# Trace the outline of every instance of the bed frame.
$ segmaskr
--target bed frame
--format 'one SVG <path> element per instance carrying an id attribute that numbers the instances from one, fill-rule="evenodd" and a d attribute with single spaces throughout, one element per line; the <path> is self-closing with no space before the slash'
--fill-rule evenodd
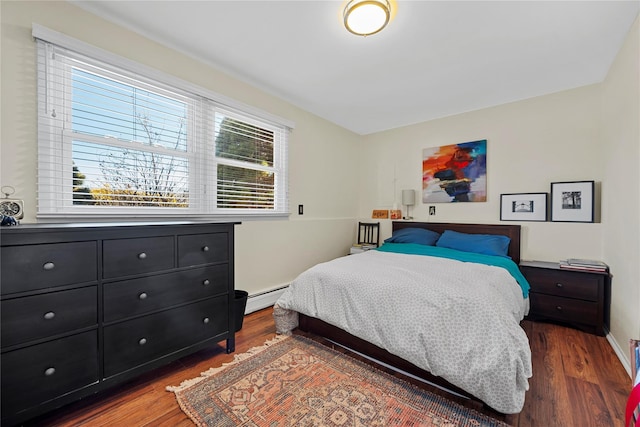
<path id="1" fill-rule="evenodd" d="M 299 313 L 299 330 L 323 337 L 369 358 L 405 372 L 437 387 L 464 399 L 469 399 L 474 402 L 476 406 L 487 406 L 479 400 L 460 388 L 453 385 L 440 377 L 435 376 L 405 360 L 381 348 L 348 333 L 343 330 L 316 318 Z M 520 261 L 520 225 L 467 224 L 410 222 L 406 221 L 394 221 L 391 226 L 393 231 L 405 228 L 423 228 L 441 233 L 445 230 L 450 230 L 472 234 L 492 234 L 505 235 L 511 239 L 509 247 L 508 254 L 517 265 Z"/>

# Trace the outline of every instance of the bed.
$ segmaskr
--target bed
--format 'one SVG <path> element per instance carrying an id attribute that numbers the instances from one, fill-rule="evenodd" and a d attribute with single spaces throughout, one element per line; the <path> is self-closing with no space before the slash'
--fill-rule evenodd
<path id="1" fill-rule="evenodd" d="M 531 355 L 527 336 L 519 324 L 528 310 L 528 284 L 517 267 L 520 260 L 520 225 L 430 223 L 398 221 L 392 223 L 393 238 L 378 249 L 336 259 L 310 268 L 295 279 L 274 305 L 277 333 L 290 333 L 295 328 L 321 336 L 386 364 L 444 387 L 451 392 L 479 401 L 497 412 L 511 414 L 521 412 L 531 373 Z M 499 242 L 499 257 L 493 253 L 493 246 L 485 246 L 485 241 Z M 424 243 L 423 234 L 434 238 L 433 242 Z M 421 240 L 411 240 L 418 234 Z"/>

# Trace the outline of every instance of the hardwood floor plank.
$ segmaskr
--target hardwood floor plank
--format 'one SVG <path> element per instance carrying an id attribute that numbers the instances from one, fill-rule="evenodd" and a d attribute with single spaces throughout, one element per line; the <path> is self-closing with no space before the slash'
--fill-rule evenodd
<path id="1" fill-rule="evenodd" d="M 529 338 L 532 354 L 533 375 L 523 410 L 520 414 L 504 416 L 504 421 L 516 427 L 556 427 L 621 426 L 624 407 L 632 382 L 606 339 L 553 324 L 523 321 L 522 326 Z M 182 381 L 196 377 L 202 372 L 233 360 L 235 354 L 226 354 L 223 342 L 146 374 L 124 385 L 72 404 L 25 424 L 29 426 L 148 426 L 194 426 L 189 418 L 181 411 L 173 393 L 166 392 L 166 386 L 179 385 Z M 245 316 L 242 330 L 236 334 L 236 354 L 243 353 L 275 336 L 275 326 L 271 307 Z M 415 384 L 426 389 L 431 388 L 414 380 Z"/>
<path id="2" fill-rule="evenodd" d="M 147 424 L 153 424 L 157 418 L 161 417 L 171 410 L 171 406 L 172 402 L 165 396 L 150 391 L 145 391 L 144 395 L 128 395 L 120 403 L 116 411 L 102 411 L 97 416 L 90 420 L 90 425 L 97 427 L 123 426 L 126 425 L 139 426 Z"/>
<path id="3" fill-rule="evenodd" d="M 162 401 L 163 396 L 157 392 L 157 385 L 153 382 L 146 382 L 140 385 L 122 389 L 120 392 L 113 392 L 105 394 L 104 400 L 96 396 L 90 406 L 84 409 L 78 409 L 78 417 L 66 418 L 51 421 L 49 425 L 64 426 L 87 425 L 94 427 L 125 425 L 142 425 L 147 422 L 151 422 L 157 417 L 170 410 L 169 401 Z"/>
<path id="4" fill-rule="evenodd" d="M 562 349 L 562 358 L 565 375 L 593 383 L 597 385 L 598 381 L 595 365 L 593 364 L 585 340 L 587 335 L 577 330 L 566 328 L 563 330 Z"/>
<path id="5" fill-rule="evenodd" d="M 530 325 L 529 340 L 533 356 L 532 360 L 533 376 L 530 380 L 530 388 L 527 393 L 524 407 L 519 417 L 518 426 L 525 427 L 574 426 L 573 415 L 567 404 L 568 397 L 561 355 L 562 343 L 558 336 L 558 327 L 540 323 L 533 323 Z"/>
<path id="6" fill-rule="evenodd" d="M 627 399 L 631 390 L 632 380 L 616 356 L 606 338 L 592 335 L 586 335 L 585 339 L 593 365 L 597 367 L 596 374 L 603 393 L 604 400 L 615 425 L 624 425 L 624 412 Z M 611 369 L 603 369 L 603 367 L 611 367 Z"/>
<path id="7" fill-rule="evenodd" d="M 98 425 L 97 419 L 103 414 L 116 413 L 120 410 L 124 396 L 135 396 L 144 391 L 153 391 L 153 386 L 135 381 L 128 383 L 111 390 L 107 393 L 101 393 L 71 404 L 60 410 L 51 412 L 48 417 L 46 414 L 43 418 L 34 420 L 34 423 L 28 423 L 28 425 L 53 425 L 62 427 L 80 425 Z"/>
<path id="8" fill-rule="evenodd" d="M 149 423 L 140 427 L 193 427 L 194 423 L 178 408 L 156 419 Z"/>
<path id="9" fill-rule="evenodd" d="M 569 395 L 570 403 L 569 407 L 571 408 L 575 426 L 588 427 L 610 427 L 615 425 L 603 398 L 600 387 L 596 384 L 569 376 L 566 379 L 568 387 L 573 391 Z"/>

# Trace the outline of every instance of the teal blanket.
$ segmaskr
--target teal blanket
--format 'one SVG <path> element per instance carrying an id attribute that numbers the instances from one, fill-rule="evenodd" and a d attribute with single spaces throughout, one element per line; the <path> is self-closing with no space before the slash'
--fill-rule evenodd
<path id="1" fill-rule="evenodd" d="M 511 259 L 504 257 L 487 255 L 469 252 L 465 252 L 447 248 L 410 243 L 384 243 L 381 247 L 377 248 L 378 251 L 387 252 L 429 256 L 453 259 L 464 262 L 471 262 L 500 267 L 506 269 L 514 278 L 522 289 L 523 297 L 527 299 L 530 286 L 518 267 Z"/>

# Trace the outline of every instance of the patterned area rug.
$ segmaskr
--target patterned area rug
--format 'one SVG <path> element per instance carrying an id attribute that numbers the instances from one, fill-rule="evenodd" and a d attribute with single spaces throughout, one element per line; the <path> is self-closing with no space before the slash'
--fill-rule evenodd
<path id="1" fill-rule="evenodd" d="M 309 339 L 295 335 L 278 337 L 246 353 L 237 355 L 234 361 L 221 367 L 204 372 L 201 377 L 183 382 L 180 386 L 166 388 L 174 393 L 181 408 L 198 426 L 265 426 L 270 427 L 293 426 L 364 426 L 436 426 L 440 427 L 483 426 L 508 426 L 502 422 L 418 388 L 413 385 Z"/>

